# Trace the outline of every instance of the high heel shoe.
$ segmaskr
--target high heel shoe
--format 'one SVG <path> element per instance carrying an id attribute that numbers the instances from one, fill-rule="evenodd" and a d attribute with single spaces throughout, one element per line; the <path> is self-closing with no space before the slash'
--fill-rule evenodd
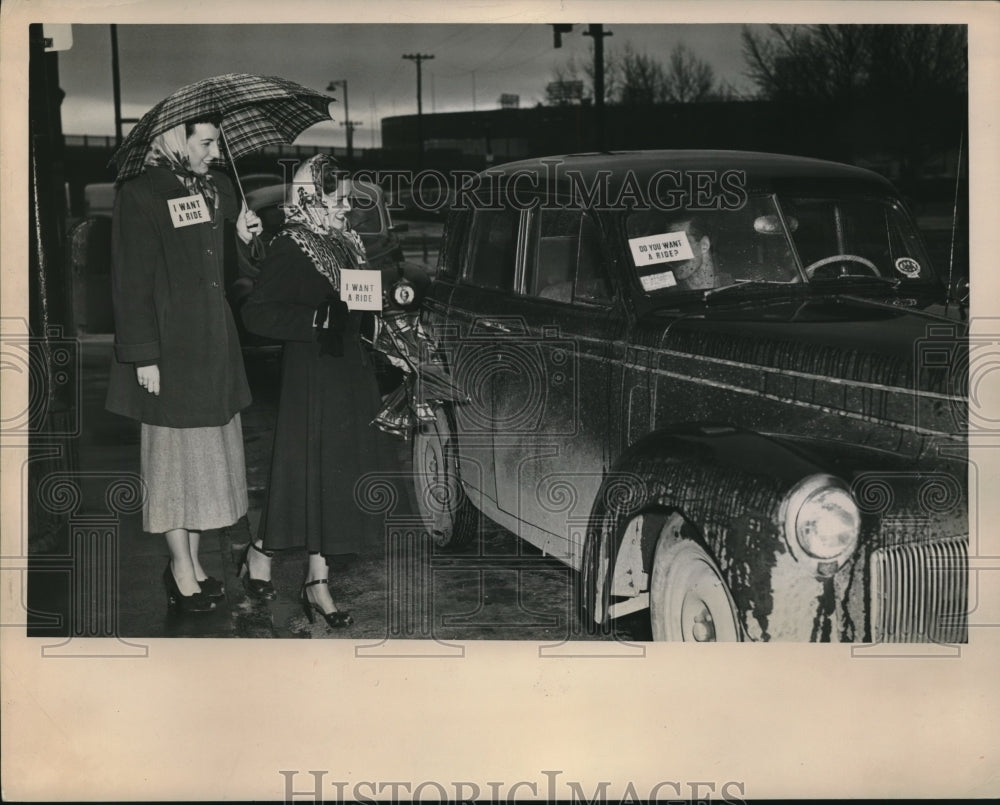
<path id="1" fill-rule="evenodd" d="M 183 595 L 180 591 L 172 571 L 171 563 L 169 559 L 163 575 L 163 580 L 167 594 L 168 609 L 176 610 L 181 613 L 196 613 L 212 611 L 216 608 L 216 604 L 212 601 L 201 591 L 188 596 Z"/>
<path id="2" fill-rule="evenodd" d="M 225 591 L 223 583 L 219 580 L 211 576 L 208 576 L 204 579 L 198 580 L 202 593 L 211 599 L 220 599 L 225 597 Z"/>
<path id="3" fill-rule="evenodd" d="M 341 628 L 353 624 L 353 619 L 349 612 L 337 610 L 328 613 L 323 611 L 317 604 L 309 600 L 307 593 L 307 588 L 314 585 L 327 584 L 327 579 L 318 579 L 304 584 L 303 585 L 300 598 L 304 613 L 311 625 L 314 621 L 314 613 L 319 612 L 329 626 L 333 628 Z"/>
<path id="4" fill-rule="evenodd" d="M 250 574 L 248 557 L 251 549 L 269 558 L 274 557 L 274 552 L 257 548 L 252 539 L 243 551 L 240 561 L 238 575 L 242 579 L 244 587 L 249 595 L 261 600 L 273 600 L 278 596 L 271 580 L 254 579 Z"/>

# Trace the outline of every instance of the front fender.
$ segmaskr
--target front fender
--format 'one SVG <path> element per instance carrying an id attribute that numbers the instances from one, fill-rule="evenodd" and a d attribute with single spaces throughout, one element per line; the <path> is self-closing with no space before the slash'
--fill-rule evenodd
<path id="1" fill-rule="evenodd" d="M 755 640 L 855 640 L 855 629 L 851 614 L 859 603 L 850 599 L 864 586 L 855 580 L 853 556 L 832 575 L 818 574 L 816 564 L 799 560 L 787 541 L 781 516 L 781 504 L 788 492 L 802 479 L 830 469 L 795 447 L 762 435 L 726 426 L 689 425 L 650 434 L 621 455 L 595 507 L 593 522 L 606 532 L 601 536 L 620 541 L 623 522 L 642 515 L 644 572 L 652 574 L 652 557 L 662 524 L 672 510 L 681 513 L 699 541 L 717 563 L 735 601 L 745 637 Z M 627 495 L 621 495 L 621 478 L 630 478 L 632 487 Z M 874 523 L 864 522 L 863 529 L 874 528 Z"/>

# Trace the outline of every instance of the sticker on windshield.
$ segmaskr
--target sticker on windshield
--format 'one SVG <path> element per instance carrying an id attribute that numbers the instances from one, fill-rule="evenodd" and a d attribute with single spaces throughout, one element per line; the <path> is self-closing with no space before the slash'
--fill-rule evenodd
<path id="1" fill-rule="evenodd" d="M 677 281 L 672 271 L 658 273 L 640 277 L 640 281 L 644 290 L 649 292 L 677 285 Z"/>
<path id="2" fill-rule="evenodd" d="M 920 277 L 921 272 L 921 266 L 916 260 L 906 257 L 902 257 L 895 260 L 895 269 L 907 277 L 912 278 Z"/>
<path id="3" fill-rule="evenodd" d="M 629 243 L 635 265 L 640 267 L 645 265 L 682 260 L 693 259 L 693 254 L 686 233 L 682 231 L 638 237 L 629 239 Z"/>

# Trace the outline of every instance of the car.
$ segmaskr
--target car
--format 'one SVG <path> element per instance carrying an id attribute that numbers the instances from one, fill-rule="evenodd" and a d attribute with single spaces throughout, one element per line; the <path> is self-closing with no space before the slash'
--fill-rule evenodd
<path id="1" fill-rule="evenodd" d="M 510 163 L 484 172 L 458 196 L 446 222 L 439 266 L 422 305 L 421 324 L 433 343 L 430 362 L 447 371 L 467 399 L 439 403 L 413 436 L 413 477 L 422 517 L 439 550 L 471 545 L 485 516 L 577 572 L 581 633 L 611 632 L 619 618 L 643 619 L 655 640 L 888 643 L 911 642 L 962 643 L 968 636 L 967 310 L 950 299 L 898 194 L 885 178 L 861 168 L 802 157 L 729 151 L 650 151 L 570 155 Z"/>

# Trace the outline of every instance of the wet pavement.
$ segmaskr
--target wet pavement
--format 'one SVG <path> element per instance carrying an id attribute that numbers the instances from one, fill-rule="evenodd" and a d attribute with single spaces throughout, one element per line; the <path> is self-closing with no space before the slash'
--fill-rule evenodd
<path id="1" fill-rule="evenodd" d="M 456 553 L 434 548 L 413 516 L 389 517 L 383 547 L 331 565 L 331 591 L 338 606 L 353 613 L 353 625 L 332 630 L 319 616 L 310 624 L 298 600 L 307 559 L 304 551 L 282 552 L 273 558 L 272 577 L 279 597 L 265 603 L 249 597 L 237 575 L 238 560 L 257 525 L 264 499 L 280 375 L 280 355 L 276 349 L 247 350 L 245 360 L 254 403 L 242 413 L 250 507 L 247 517 L 232 527 L 203 533 L 201 556 L 206 571 L 224 582 L 226 595 L 214 612 L 182 616 L 168 613 L 162 577 L 168 554 L 162 537 L 143 533 L 136 499 L 120 490 L 138 476 L 138 424 L 104 411 L 103 404 L 112 345 L 110 336 L 96 335 L 81 338 L 80 433 L 76 440 L 73 476 L 78 500 L 59 528 L 42 540 L 35 535 L 28 576 L 28 635 L 35 636 L 203 637 L 210 638 L 349 638 L 378 651 L 384 640 L 405 638 L 440 642 L 479 639 L 524 640 L 555 644 L 568 640 L 609 639 L 586 634 L 578 619 L 575 588 L 577 574 L 485 519 L 480 538 Z M 410 469 L 410 442 L 397 441 L 400 469 Z M 617 639 L 642 639 L 642 626 L 623 624 Z"/>

